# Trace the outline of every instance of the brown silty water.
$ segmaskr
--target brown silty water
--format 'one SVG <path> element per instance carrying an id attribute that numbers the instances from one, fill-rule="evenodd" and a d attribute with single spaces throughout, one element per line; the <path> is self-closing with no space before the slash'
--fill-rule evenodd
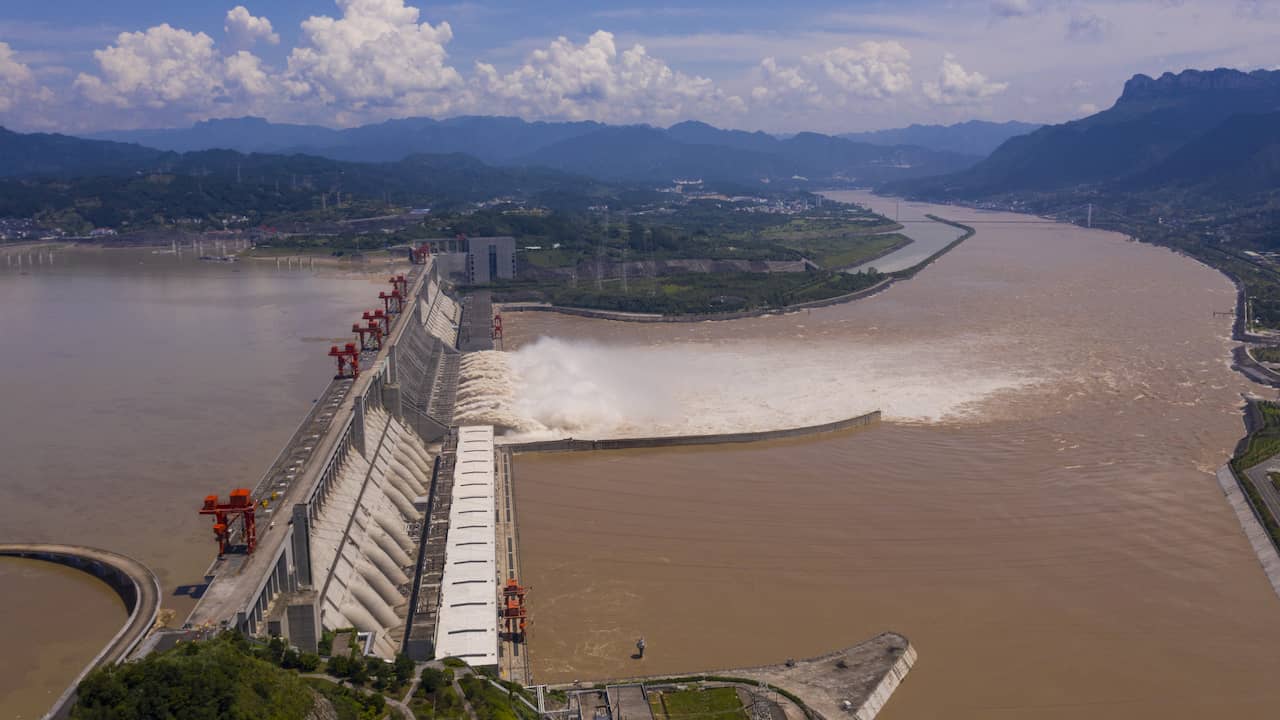
<path id="1" fill-rule="evenodd" d="M 1280 606 L 1212 475 L 1242 433 L 1240 392 L 1254 389 L 1229 369 L 1229 320 L 1212 314 L 1233 307 L 1234 289 L 1221 274 L 1166 250 L 1071 226 L 992 223 L 1026 218 L 953 208 L 903 205 L 903 217 L 928 211 L 960 221 L 980 221 L 978 234 L 912 280 L 856 303 L 780 317 L 686 325 L 637 325 L 529 312 L 505 316 L 519 413 L 579 437 L 639 429 L 589 407 L 581 418 L 525 386 L 533 376 L 554 388 L 557 362 L 569 356 L 575 387 L 638 403 L 656 432 L 815 422 L 882 407 L 886 422 L 866 431 L 755 445 L 518 457 L 515 468 L 525 582 L 531 585 L 531 656 L 537 682 L 743 667 L 820 654 L 892 628 L 912 638 L 921 659 L 885 710 L 884 718 L 1132 718 L 1267 717 L 1280 701 Z M 660 374 L 646 369 L 663 356 L 678 356 L 691 379 L 671 380 L 682 392 L 663 397 Z M 629 658 L 642 635 L 649 645 L 643 662 Z M 620 390 L 599 378 L 635 378 Z M 656 394 L 666 409 L 640 402 Z"/>
<path id="2" fill-rule="evenodd" d="M 327 345 L 342 338 L 361 310 L 373 308 L 387 275 L 318 270 L 277 270 L 274 263 L 201 264 L 187 251 L 180 257 L 145 250 L 55 251 L 52 262 L 0 265 L 0 335 L 6 348 L 0 411 L 0 535 L 6 541 L 57 542 L 101 547 L 133 556 L 155 570 L 163 589 L 162 609 L 172 611 L 178 623 L 186 616 L 216 550 L 209 519 L 196 514 L 205 494 L 227 495 L 234 487 L 253 487 L 334 373 Z M 9 631 L 0 654 L 0 682 L 0 718 L 38 717 L 124 622 L 123 608 L 110 589 L 91 577 L 37 563 L 18 573 L 0 567 L 0 615 Z"/>

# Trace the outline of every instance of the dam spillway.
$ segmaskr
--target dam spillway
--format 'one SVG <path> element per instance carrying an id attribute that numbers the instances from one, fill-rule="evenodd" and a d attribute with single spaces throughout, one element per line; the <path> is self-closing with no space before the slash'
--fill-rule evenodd
<path id="1" fill-rule="evenodd" d="M 365 369 L 356 379 L 336 377 L 252 492 L 258 517 L 257 548 L 250 554 L 226 553 L 208 569 L 208 582 L 181 632 L 189 633 L 232 628 L 250 635 L 282 635 L 304 650 L 314 650 L 323 631 L 350 627 L 368 635 L 373 653 L 389 659 L 401 650 L 439 444 L 451 427 L 460 354 L 456 348 L 463 307 L 446 292 L 432 260 L 407 275 L 402 312 L 395 315 L 381 348 L 361 353 L 358 360 Z"/>

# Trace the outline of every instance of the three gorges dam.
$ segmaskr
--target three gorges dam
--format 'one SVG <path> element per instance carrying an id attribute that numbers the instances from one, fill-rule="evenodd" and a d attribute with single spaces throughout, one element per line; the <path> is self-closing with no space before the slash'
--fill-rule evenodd
<path id="1" fill-rule="evenodd" d="M 502 337 L 502 321 L 484 291 L 459 299 L 447 290 L 434 256 L 425 247 L 411 252 L 411 270 L 393 277 L 377 298 L 382 308 L 366 312 L 351 328 L 353 341 L 329 349 L 338 372 L 254 487 L 226 487 L 195 505 L 191 519 L 210 523 L 217 554 L 196 591 L 197 603 L 180 627 L 150 630 L 157 608 L 143 608 L 145 617 L 120 631 L 129 652 L 96 659 L 85 672 L 100 664 L 137 658 L 180 642 L 231 630 L 258 637 L 283 637 L 302 651 L 317 652 L 325 632 L 350 631 L 365 653 L 389 659 L 402 652 L 417 661 L 456 656 L 474 666 L 496 666 L 502 678 L 526 684 L 532 682 L 526 636 L 529 609 L 521 580 L 512 457 L 515 452 L 574 451 L 749 441 L 847 429 L 877 422 L 878 412 L 812 427 L 762 432 L 582 440 L 548 435 L 512 407 L 512 375 L 504 354 L 493 350 Z M 66 715 L 75 687 L 64 695 L 50 715 Z"/>

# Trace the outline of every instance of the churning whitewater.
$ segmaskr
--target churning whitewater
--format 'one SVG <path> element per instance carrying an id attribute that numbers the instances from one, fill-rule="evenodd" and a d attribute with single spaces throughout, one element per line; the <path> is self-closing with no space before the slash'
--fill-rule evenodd
<path id="1" fill-rule="evenodd" d="M 562 437 L 596 438 L 757 431 L 818 424 L 880 410 L 886 420 L 920 423 L 963 420 L 974 413 L 981 402 L 997 393 L 1022 390 L 1039 382 L 1027 371 L 976 362 L 979 352 L 1011 343 L 1011 338 L 968 336 L 941 343 L 865 343 L 832 339 L 774 346 L 744 340 L 710 343 L 608 344 L 543 337 L 513 352 L 492 351 L 469 354 L 462 359 L 456 416 L 461 423 L 492 424 L 523 440 Z"/>

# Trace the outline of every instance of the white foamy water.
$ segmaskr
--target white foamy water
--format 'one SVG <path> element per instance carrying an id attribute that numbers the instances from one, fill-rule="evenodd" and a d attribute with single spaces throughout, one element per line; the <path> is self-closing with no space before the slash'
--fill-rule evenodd
<path id="1" fill-rule="evenodd" d="M 984 400 L 997 393 L 1022 390 L 1038 382 L 1027 373 L 979 362 L 973 348 L 1009 345 L 1008 338 L 960 336 L 946 344 L 926 343 L 876 344 L 819 341 L 808 344 L 737 342 L 643 345 L 613 345 L 545 337 L 512 353 L 486 352 L 464 356 L 456 416 L 460 422 L 492 424 L 511 429 L 508 434 L 522 438 L 577 437 L 587 438 L 755 431 L 818 424 L 879 410 L 888 421 L 919 422 L 963 420 Z"/>

